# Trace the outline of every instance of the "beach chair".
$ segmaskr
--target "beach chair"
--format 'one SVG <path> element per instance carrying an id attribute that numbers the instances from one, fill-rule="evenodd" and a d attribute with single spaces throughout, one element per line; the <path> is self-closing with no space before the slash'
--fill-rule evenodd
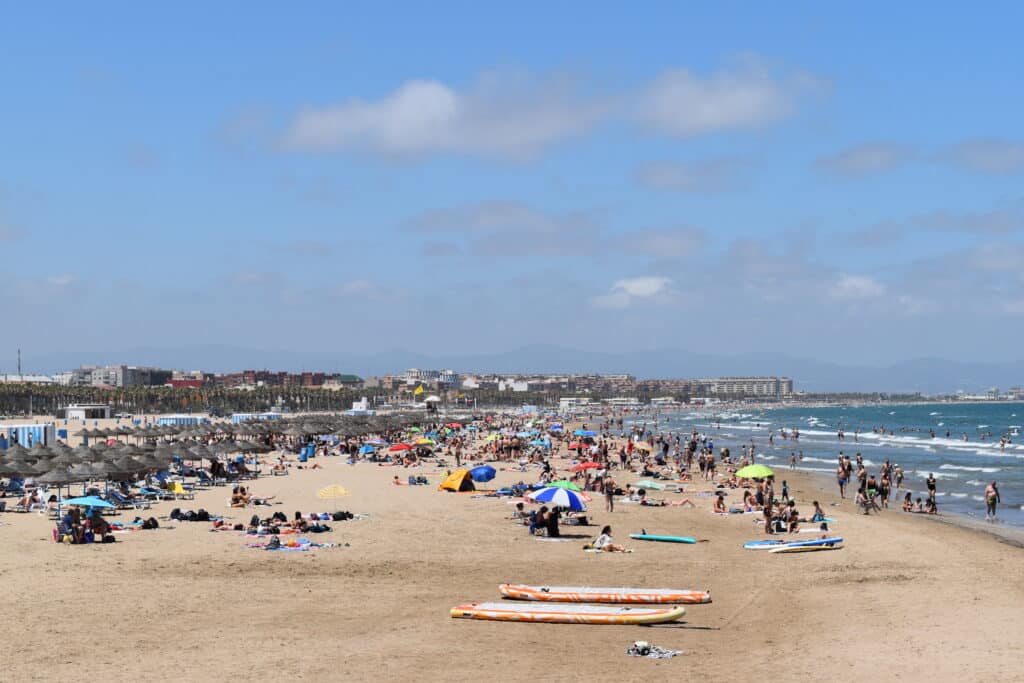
<path id="1" fill-rule="evenodd" d="M 151 507 L 149 500 L 145 498 L 130 498 L 113 489 L 107 490 L 107 499 L 114 504 L 120 509 L 135 509 L 133 510 L 147 509 Z"/>

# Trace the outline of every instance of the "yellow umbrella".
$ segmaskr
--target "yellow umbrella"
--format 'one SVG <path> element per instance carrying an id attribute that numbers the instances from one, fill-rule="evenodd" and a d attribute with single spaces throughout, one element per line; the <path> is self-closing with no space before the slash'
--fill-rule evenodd
<path id="1" fill-rule="evenodd" d="M 420 438 L 422 439 L 418 439 L 416 443 L 419 445 L 432 445 L 435 443 L 432 439 L 426 438 Z"/>
<path id="2" fill-rule="evenodd" d="M 319 490 L 316 496 L 321 499 L 335 499 L 350 495 L 350 493 L 342 486 L 336 484 L 325 487 Z"/>
<path id="3" fill-rule="evenodd" d="M 350 495 L 349 492 L 342 486 L 335 484 L 321 489 L 317 492 L 317 497 L 321 499 L 331 499 L 335 500 L 335 512 L 337 509 L 337 499 Z"/>
<path id="4" fill-rule="evenodd" d="M 490 434 L 485 440 L 487 442 L 492 442 L 500 438 L 500 435 L 495 433 Z"/>

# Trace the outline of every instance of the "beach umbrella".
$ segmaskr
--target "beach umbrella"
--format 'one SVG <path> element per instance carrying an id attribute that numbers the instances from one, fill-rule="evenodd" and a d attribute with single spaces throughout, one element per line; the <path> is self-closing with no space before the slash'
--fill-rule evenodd
<path id="1" fill-rule="evenodd" d="M 537 502 L 548 503 L 552 505 L 575 511 L 583 511 L 587 509 L 584 500 L 580 494 L 570 489 L 555 486 L 551 486 L 531 493 L 527 497 Z"/>
<path id="2" fill-rule="evenodd" d="M 545 447 L 549 447 L 550 444 L 546 441 L 539 439 L 534 440 L 530 441 L 529 445 Z"/>
<path id="3" fill-rule="evenodd" d="M 451 422 L 444 425 L 446 426 L 453 429 L 461 429 L 463 428 L 463 424 L 458 422 Z"/>
<path id="4" fill-rule="evenodd" d="M 409 444 L 403 443 L 399 443 L 390 447 L 389 450 L 394 452 L 411 450 L 413 448 Z"/>
<path id="5" fill-rule="evenodd" d="M 568 447 L 570 450 L 574 450 L 588 447 L 588 445 L 584 443 L 580 442 L 571 442 Z"/>
<path id="6" fill-rule="evenodd" d="M 37 442 L 28 452 L 28 456 L 38 459 L 47 458 L 51 458 L 55 455 L 51 449 L 41 443 Z"/>
<path id="7" fill-rule="evenodd" d="M 761 479 L 774 476 L 774 471 L 765 465 L 757 464 L 753 464 L 740 469 L 736 473 L 737 478 L 753 479 Z"/>
<path id="8" fill-rule="evenodd" d="M 495 478 L 496 472 L 494 468 L 488 465 L 480 465 L 469 471 L 472 479 L 477 482 L 488 482 Z"/>
<path id="9" fill-rule="evenodd" d="M 35 480 L 40 483 L 60 485 L 71 483 L 79 480 L 65 467 L 55 467 L 45 474 Z"/>
<path id="10" fill-rule="evenodd" d="M 435 441 L 429 438 L 421 438 L 416 441 L 416 445 L 424 446 L 428 446 L 435 445 Z"/>
<path id="11" fill-rule="evenodd" d="M 644 442 L 635 442 L 633 446 L 635 450 L 651 451 L 651 446 Z"/>
<path id="12" fill-rule="evenodd" d="M 563 488 L 577 492 L 582 492 L 583 489 L 577 484 L 573 482 L 566 480 L 559 480 L 549 484 L 550 487 L 554 487 Z"/>
<path id="13" fill-rule="evenodd" d="M 66 499 L 63 502 L 64 505 L 75 505 L 84 507 L 103 508 L 114 508 L 115 506 L 107 501 L 95 496 L 84 496 L 86 497 L 81 497 Z"/>
<path id="14" fill-rule="evenodd" d="M 366 455 L 374 453 L 375 451 L 374 447 L 370 445 L 364 445 L 358 451 L 359 455 Z"/>
<path id="15" fill-rule="evenodd" d="M 343 497 L 350 495 L 349 491 L 337 484 L 333 484 L 323 488 L 317 492 L 317 498 L 325 500 L 334 500 L 335 504 L 335 510 L 337 510 L 337 500 Z"/>
<path id="16" fill-rule="evenodd" d="M 583 471 L 589 469 L 601 469 L 605 466 L 595 462 L 585 462 L 576 465 L 571 468 L 570 467 L 570 471 L 577 472 Z"/>
<path id="17" fill-rule="evenodd" d="M 574 436 L 587 437 L 595 437 L 597 436 L 596 432 L 589 430 L 575 430 L 573 433 Z"/>

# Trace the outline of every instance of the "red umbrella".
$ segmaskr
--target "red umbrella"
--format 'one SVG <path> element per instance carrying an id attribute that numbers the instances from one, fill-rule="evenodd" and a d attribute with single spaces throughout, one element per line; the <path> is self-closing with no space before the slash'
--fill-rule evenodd
<path id="1" fill-rule="evenodd" d="M 586 444 L 579 442 L 571 442 L 568 447 L 570 450 L 574 450 L 587 447 L 587 444 Z"/>
<path id="2" fill-rule="evenodd" d="M 585 462 L 570 468 L 570 471 L 577 472 L 582 471 L 588 469 L 598 469 L 603 468 L 603 465 L 595 462 Z"/>
<path id="3" fill-rule="evenodd" d="M 446 424 L 447 427 L 455 429 L 459 429 L 463 428 L 463 424 L 456 422 L 453 422 Z"/>
<path id="4" fill-rule="evenodd" d="M 390 451 L 407 451 L 412 449 L 411 445 L 403 443 L 399 443 L 394 445 L 389 448 Z"/>

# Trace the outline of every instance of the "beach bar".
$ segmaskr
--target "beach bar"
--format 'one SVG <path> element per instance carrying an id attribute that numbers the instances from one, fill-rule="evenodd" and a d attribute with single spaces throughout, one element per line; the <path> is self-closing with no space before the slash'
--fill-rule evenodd
<path id="1" fill-rule="evenodd" d="M 282 417 L 282 413 L 270 412 L 263 412 L 261 413 L 234 413 L 231 417 L 231 422 L 236 424 L 249 421 L 260 420 L 276 420 Z"/>
<path id="2" fill-rule="evenodd" d="M 173 425 L 196 425 L 210 423 L 208 418 L 195 415 L 181 414 L 175 414 L 160 416 L 157 420 L 157 424 L 162 426 Z"/>
<path id="3" fill-rule="evenodd" d="M 0 445 L 4 450 L 15 442 L 26 448 L 40 443 L 47 446 L 52 445 L 56 442 L 55 424 L 51 422 L 45 423 L 0 425 Z"/>

